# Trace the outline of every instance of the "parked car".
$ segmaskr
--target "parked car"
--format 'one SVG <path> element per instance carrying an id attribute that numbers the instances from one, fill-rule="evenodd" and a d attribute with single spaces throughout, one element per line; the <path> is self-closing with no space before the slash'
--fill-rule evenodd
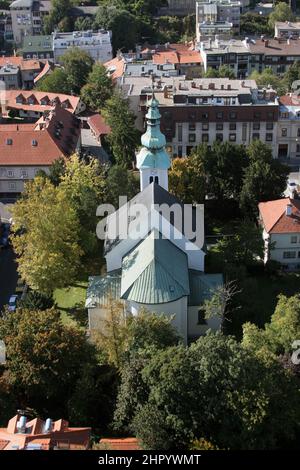
<path id="1" fill-rule="evenodd" d="M 2 223 L 0 229 L 0 246 L 5 247 L 7 247 L 9 243 L 10 225 L 11 224 L 6 223 Z"/>
<path id="2" fill-rule="evenodd" d="M 17 303 L 18 295 L 12 295 L 9 299 L 8 306 L 8 310 L 11 311 L 15 311 L 17 306 Z"/>

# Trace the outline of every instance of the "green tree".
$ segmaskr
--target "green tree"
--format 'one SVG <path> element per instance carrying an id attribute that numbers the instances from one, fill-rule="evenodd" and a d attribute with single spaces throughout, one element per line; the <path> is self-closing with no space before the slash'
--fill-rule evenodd
<path id="1" fill-rule="evenodd" d="M 127 196 L 128 200 L 131 200 L 139 191 L 139 183 L 138 179 L 132 172 L 121 166 L 113 165 L 109 170 L 108 175 L 106 179 L 106 202 L 112 204 L 115 208 L 119 208 L 119 196 Z"/>
<path id="2" fill-rule="evenodd" d="M 162 444 L 165 450 L 187 448 L 194 439 L 201 435 L 203 439 L 208 440 L 215 446 L 226 449 L 264 449 L 279 448 L 284 442 L 294 441 L 299 428 L 299 395 L 298 382 L 291 375 L 286 373 L 275 361 L 269 361 L 268 365 L 246 350 L 231 337 L 210 333 L 187 348 L 179 346 L 157 352 L 139 374 L 148 389 L 148 398 L 146 402 L 147 389 L 141 396 L 143 400 L 136 405 L 136 412 L 129 426 L 142 443 L 143 448 L 159 449 Z M 287 426 L 282 426 L 283 421 Z"/>
<path id="3" fill-rule="evenodd" d="M 275 22 L 280 21 L 280 22 L 291 21 L 295 21 L 295 16 L 292 11 L 288 4 L 284 2 L 279 2 L 275 7 L 273 12 L 269 15 L 269 19 L 268 23 L 271 28 L 274 28 L 275 24 Z"/>
<path id="4" fill-rule="evenodd" d="M 104 170 L 97 159 L 91 159 L 87 162 L 81 160 L 79 156 L 75 154 L 66 162 L 64 172 L 60 178 L 60 183 L 58 187 L 58 191 L 62 198 L 67 200 L 75 213 L 79 222 L 77 230 L 79 239 L 78 241 L 83 253 L 88 254 L 94 253 L 98 248 L 96 233 L 96 227 L 98 220 L 96 214 L 96 208 L 104 201 L 105 185 Z"/>
<path id="5" fill-rule="evenodd" d="M 225 78 L 234 79 L 235 77 L 234 70 L 230 67 L 227 65 L 221 65 L 218 70 L 218 77 L 221 78 Z"/>
<path id="6" fill-rule="evenodd" d="M 93 347 L 87 343 L 85 332 L 75 328 L 63 325 L 60 319 L 60 313 L 54 310 L 34 311 L 23 309 L 18 309 L 14 312 L 7 312 L 0 320 L 0 336 L 6 344 L 7 360 L 5 367 L 8 375 L 8 382 L 13 385 L 16 391 L 27 400 L 31 397 L 46 405 L 48 399 L 66 397 L 73 389 L 76 380 L 89 361 L 93 351 Z"/>
<path id="7" fill-rule="evenodd" d="M 51 182 L 54 186 L 58 186 L 60 184 L 61 180 L 61 179 L 65 173 L 66 169 L 66 162 L 65 158 L 62 157 L 55 160 L 50 167 L 49 172 L 49 178 Z"/>
<path id="8" fill-rule="evenodd" d="M 251 143 L 247 149 L 247 153 L 249 158 L 249 164 L 244 173 L 243 185 L 240 196 L 240 206 L 246 217 L 255 217 L 258 211 L 258 203 L 265 201 L 277 199 L 281 198 L 286 187 L 289 169 L 276 160 L 272 158 L 272 152 L 270 147 L 259 140 L 251 141 Z"/>
<path id="9" fill-rule="evenodd" d="M 251 79 L 256 81 L 257 85 L 261 86 L 262 87 L 266 87 L 270 86 L 277 91 L 278 94 L 281 95 L 285 94 L 287 90 L 286 84 L 284 80 L 277 74 L 275 74 L 271 68 L 267 67 L 260 73 L 256 70 L 251 73 L 250 78 Z"/>
<path id="10" fill-rule="evenodd" d="M 52 185 L 46 178 L 36 178 L 26 185 L 22 198 L 18 200 L 13 209 L 13 215 L 15 223 L 13 227 L 14 233 L 12 240 L 13 246 L 18 258 L 18 270 L 21 276 L 32 289 L 47 293 L 51 293 L 55 288 L 69 285 L 76 277 L 80 263 L 82 251 L 79 245 L 79 221 L 68 197 Z"/>
<path id="11" fill-rule="evenodd" d="M 21 299 L 18 303 L 18 308 L 26 309 L 31 310 L 39 310 L 44 311 L 42 310 L 47 310 L 53 307 L 54 303 L 53 299 L 51 295 L 46 295 L 37 291 L 30 290 L 30 291 L 26 293 L 24 298 Z"/>
<path id="12" fill-rule="evenodd" d="M 133 113 L 130 109 L 128 100 L 124 98 L 120 92 L 115 92 L 111 98 L 107 100 L 102 112 L 105 120 L 111 128 L 111 132 L 107 138 L 114 157 L 118 165 L 126 167 L 130 166 L 135 159 L 135 150 L 139 143 L 139 133 L 136 129 L 135 124 L 135 117 Z"/>
<path id="13" fill-rule="evenodd" d="M 205 198 L 206 180 L 203 167 L 202 162 L 197 159 L 196 155 L 193 155 L 188 158 L 176 158 L 172 159 L 172 165 L 169 174 L 169 191 L 173 194 L 180 200 L 185 203 L 199 203 L 203 202 Z"/>
<path id="14" fill-rule="evenodd" d="M 272 315 L 270 323 L 266 324 L 264 329 L 260 329 L 251 323 L 247 323 L 243 325 L 243 345 L 255 353 L 259 354 L 263 351 L 267 351 L 277 356 L 284 353 L 291 354 L 293 350 L 293 343 L 295 340 L 300 338 L 300 296 L 296 295 L 288 298 L 280 294 L 274 314 Z"/>
<path id="15" fill-rule="evenodd" d="M 51 5 L 51 9 L 49 15 L 44 18 L 44 30 L 45 34 L 51 34 L 58 26 L 61 21 L 68 16 L 69 11 L 71 7 L 71 3 L 70 0 L 52 0 Z"/>
<path id="16" fill-rule="evenodd" d="M 99 111 L 104 105 L 106 100 L 112 96 L 113 90 L 113 85 L 111 79 L 108 75 L 106 68 L 101 64 L 97 63 L 93 65 L 92 71 L 88 74 L 87 82 L 81 90 L 81 97 L 84 103 L 91 109 Z"/>
<path id="17" fill-rule="evenodd" d="M 41 80 L 39 82 L 37 86 L 37 90 L 40 91 L 52 93 L 58 93 L 71 94 L 72 89 L 68 81 L 68 76 L 66 72 L 63 68 L 57 68 Z"/>
<path id="18" fill-rule="evenodd" d="M 264 241 L 262 235 L 262 230 L 249 220 L 245 220 L 240 223 L 235 233 L 230 236 L 222 238 L 217 244 L 216 249 L 222 256 L 225 264 L 229 264 L 232 263 L 237 265 L 250 266 L 254 264 L 257 260 L 257 258 L 262 259 L 264 252 Z"/>
<path id="19" fill-rule="evenodd" d="M 291 90 L 292 83 L 295 81 L 300 79 L 300 61 L 298 60 L 297 60 L 290 66 L 284 75 L 284 80 L 286 84 L 288 90 Z"/>
<path id="20" fill-rule="evenodd" d="M 75 21 L 74 26 L 74 30 L 79 31 L 83 31 L 92 30 L 93 28 L 93 20 L 92 18 L 81 16 L 83 17 L 78 17 Z"/>
<path id="21" fill-rule="evenodd" d="M 61 58 L 61 61 L 64 67 L 65 72 L 67 76 L 67 82 L 71 89 L 74 94 L 79 94 L 82 87 L 86 84 L 89 73 L 92 71 L 93 61 L 92 57 L 85 51 L 75 47 L 71 47 Z"/>

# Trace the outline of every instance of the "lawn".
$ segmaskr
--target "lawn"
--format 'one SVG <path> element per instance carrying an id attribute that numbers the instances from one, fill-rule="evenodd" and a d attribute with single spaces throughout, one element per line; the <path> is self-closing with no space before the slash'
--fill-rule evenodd
<path id="1" fill-rule="evenodd" d="M 88 284 L 88 277 L 90 276 L 103 274 L 105 270 L 105 262 L 101 255 L 102 250 L 98 250 L 99 256 L 94 255 L 92 258 L 83 260 L 83 265 L 76 282 L 69 286 L 64 288 L 56 289 L 53 296 L 56 304 L 61 313 L 62 321 L 66 324 L 81 326 L 86 329 L 88 320 L 87 311 L 85 308 L 86 292 Z"/>

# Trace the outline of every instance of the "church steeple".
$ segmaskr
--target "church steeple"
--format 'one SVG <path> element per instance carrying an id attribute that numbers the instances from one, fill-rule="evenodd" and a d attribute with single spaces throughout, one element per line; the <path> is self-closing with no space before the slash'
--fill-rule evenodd
<path id="1" fill-rule="evenodd" d="M 168 170 L 171 165 L 169 155 L 165 149 L 166 141 L 165 137 L 160 130 L 160 120 L 161 116 L 158 109 L 159 103 L 154 94 L 154 89 L 153 87 L 152 97 L 148 104 L 148 111 L 146 115 L 147 125 L 147 131 L 142 135 L 141 142 L 143 146 L 137 156 L 137 167 L 140 171 L 141 191 L 148 185 L 153 182 L 158 184 L 168 190 Z"/>

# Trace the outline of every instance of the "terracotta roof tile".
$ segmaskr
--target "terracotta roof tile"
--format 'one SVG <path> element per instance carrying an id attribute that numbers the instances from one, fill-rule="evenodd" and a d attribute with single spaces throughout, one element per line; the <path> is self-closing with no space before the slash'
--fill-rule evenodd
<path id="1" fill-rule="evenodd" d="M 102 439 L 100 440 L 100 444 L 104 444 L 106 446 L 111 450 L 139 450 L 141 449 L 136 438 L 114 438 L 110 439 L 106 438 L 108 439 Z"/>
<path id="2" fill-rule="evenodd" d="M 257 39 L 255 43 L 250 43 L 249 46 L 250 51 L 255 54 L 276 55 L 282 55 L 286 56 L 289 55 L 296 56 L 300 56 L 300 39 L 291 39 L 289 43 L 285 40 L 269 39 L 265 40 Z"/>
<path id="3" fill-rule="evenodd" d="M 259 209 L 262 221 L 266 232 L 271 233 L 300 233 L 300 200 L 298 200 L 287 198 L 282 199 L 273 201 L 263 202 L 259 204 Z M 286 215 L 286 208 L 289 203 L 292 207 L 292 213 L 290 216 Z"/>
<path id="4" fill-rule="evenodd" d="M 74 114 L 76 110 L 80 101 L 80 97 L 62 94 L 51 93 L 47 93 L 33 90 L 25 91 L 27 90 L 6 90 L 1 92 L 1 99 L 3 104 L 5 102 L 6 109 L 12 109 L 10 108 L 35 111 L 42 112 L 46 110 L 52 109 L 54 105 L 53 103 L 64 102 L 69 104 L 67 109 Z M 48 96 L 50 103 L 47 105 L 42 105 L 41 100 L 46 97 L 44 96 Z M 36 104 L 29 104 L 27 100 L 32 97 L 36 100 Z M 24 100 L 23 103 L 17 103 L 16 101 L 19 96 L 22 96 Z"/>
<path id="5" fill-rule="evenodd" d="M 110 134 L 111 130 L 110 126 L 105 123 L 103 116 L 102 116 L 98 113 L 93 115 L 88 118 L 88 123 L 91 128 L 96 135 L 98 136 Z"/>

